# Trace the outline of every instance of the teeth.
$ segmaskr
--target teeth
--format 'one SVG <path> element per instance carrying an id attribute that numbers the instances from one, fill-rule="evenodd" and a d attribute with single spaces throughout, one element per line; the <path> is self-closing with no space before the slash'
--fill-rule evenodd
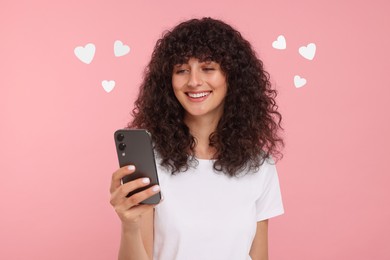
<path id="1" fill-rule="evenodd" d="M 206 96 L 211 92 L 202 92 L 200 93 L 188 93 L 189 96 L 193 98 L 198 98 Z"/>

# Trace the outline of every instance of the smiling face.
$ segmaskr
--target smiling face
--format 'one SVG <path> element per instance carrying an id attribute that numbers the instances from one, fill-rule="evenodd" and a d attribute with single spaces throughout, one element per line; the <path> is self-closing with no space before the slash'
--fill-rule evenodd
<path id="1" fill-rule="evenodd" d="M 218 63 L 211 61 L 200 62 L 197 58 L 190 58 L 187 63 L 174 65 L 172 80 L 173 89 L 176 97 L 185 110 L 186 112 L 186 117 L 192 116 L 196 117 L 207 116 L 219 120 L 223 113 L 224 101 L 227 91 L 227 87 L 226 78 Z"/>

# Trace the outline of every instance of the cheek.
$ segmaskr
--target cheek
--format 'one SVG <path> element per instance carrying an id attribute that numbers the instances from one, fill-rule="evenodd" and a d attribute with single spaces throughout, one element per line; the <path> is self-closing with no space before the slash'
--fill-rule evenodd
<path id="1" fill-rule="evenodd" d="M 178 84 L 172 80 L 172 86 L 173 92 L 176 98 L 179 99 L 180 95 L 179 92 L 180 94 L 180 88 Z"/>
<path id="2" fill-rule="evenodd" d="M 227 84 L 225 80 L 224 79 L 220 79 L 222 80 L 219 80 L 218 85 L 217 85 L 219 90 L 221 93 L 225 93 L 226 95 L 227 91 Z"/>
<path id="3" fill-rule="evenodd" d="M 182 83 L 180 79 L 176 77 L 173 77 L 172 80 L 172 85 L 173 89 L 175 92 L 181 88 Z"/>
<path id="4" fill-rule="evenodd" d="M 221 74 L 217 74 L 213 76 L 212 80 L 217 87 L 222 90 L 226 90 L 227 88 L 227 84 L 225 76 L 224 76 Z"/>

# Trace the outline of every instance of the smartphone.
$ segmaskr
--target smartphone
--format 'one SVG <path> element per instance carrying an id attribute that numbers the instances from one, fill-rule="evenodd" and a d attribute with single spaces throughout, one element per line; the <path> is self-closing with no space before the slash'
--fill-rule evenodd
<path id="1" fill-rule="evenodd" d="M 142 129 L 120 129 L 115 132 L 114 136 L 120 168 L 127 165 L 134 165 L 136 169 L 135 172 L 121 179 L 123 183 L 125 183 L 140 178 L 146 177 L 150 179 L 150 184 L 147 186 L 133 191 L 128 194 L 127 197 L 146 189 L 154 185 L 159 185 L 157 170 L 150 133 L 146 130 Z M 161 194 L 160 192 L 152 196 L 141 202 L 141 204 L 158 204 L 161 199 Z"/>

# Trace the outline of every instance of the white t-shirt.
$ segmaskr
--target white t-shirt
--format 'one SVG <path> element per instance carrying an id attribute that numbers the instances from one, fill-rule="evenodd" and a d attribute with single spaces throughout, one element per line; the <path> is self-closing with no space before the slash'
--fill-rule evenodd
<path id="1" fill-rule="evenodd" d="M 257 173 L 249 173 L 240 177 L 230 177 L 213 169 L 213 161 L 198 159 L 199 163 L 196 167 L 190 167 L 187 171 L 173 175 L 158 163 L 158 173 L 161 190 L 164 201 L 155 207 L 154 228 L 154 260 L 161 260 L 242 260 L 251 259 L 249 253 L 256 231 L 256 226 L 258 221 L 264 220 L 284 213 L 278 178 L 276 168 L 271 159 L 265 161 Z"/>

